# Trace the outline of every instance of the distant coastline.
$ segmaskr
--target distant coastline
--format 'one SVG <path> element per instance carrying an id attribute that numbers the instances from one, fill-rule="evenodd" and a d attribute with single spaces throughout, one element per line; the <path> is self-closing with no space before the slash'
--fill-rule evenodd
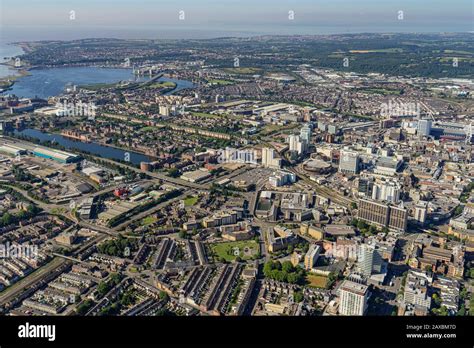
<path id="1" fill-rule="evenodd" d="M 28 67 L 16 68 L 14 65 L 14 59 L 19 56 L 26 52 L 24 44 L 18 43 L 0 43 L 0 60 L 1 58 L 0 67 L 0 92 L 6 91 L 12 88 L 16 80 L 19 78 L 29 75 Z"/>

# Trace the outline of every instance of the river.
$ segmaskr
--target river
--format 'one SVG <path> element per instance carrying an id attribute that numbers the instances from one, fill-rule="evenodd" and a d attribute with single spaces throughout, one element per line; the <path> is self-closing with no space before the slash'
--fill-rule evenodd
<path id="1" fill-rule="evenodd" d="M 33 69 L 29 71 L 29 75 L 17 79 L 17 80 L 11 89 L 4 92 L 4 94 L 11 94 L 19 97 L 32 98 L 36 97 L 45 99 L 49 97 L 58 95 L 62 93 L 67 85 L 86 85 L 104 83 L 114 83 L 122 81 L 146 81 L 149 77 L 141 77 L 138 79 L 134 76 L 131 69 L 119 68 L 79 67 L 68 67 L 66 68 L 55 68 Z M 172 94 L 180 90 L 188 88 L 192 88 L 195 85 L 189 81 L 162 77 L 157 80 L 161 82 L 173 81 L 176 85 L 175 89 L 164 94 Z"/>
<path id="2" fill-rule="evenodd" d="M 3 92 L 7 94 L 13 94 L 19 97 L 34 98 L 34 97 L 45 98 L 58 95 L 62 93 L 67 85 L 86 85 L 104 83 L 113 83 L 123 81 L 143 81 L 149 78 L 135 79 L 131 69 L 90 67 L 70 67 L 66 68 L 33 69 L 29 71 L 30 75 L 19 78 L 10 90 Z M 195 85 L 190 81 L 174 79 L 163 77 L 157 81 L 170 81 L 176 83 L 176 88 L 165 94 L 171 94 L 186 88 L 191 88 Z"/>
<path id="3" fill-rule="evenodd" d="M 130 162 L 133 164 L 138 165 L 142 162 L 148 162 L 153 161 L 153 158 L 140 153 L 120 149 L 99 144 L 92 142 L 85 142 L 77 141 L 73 139 L 65 137 L 59 134 L 52 134 L 39 131 L 41 130 L 31 129 L 25 129 L 20 131 L 15 131 L 15 135 L 22 135 L 37 139 L 41 141 L 53 141 L 60 145 L 64 146 L 66 149 L 87 152 L 91 154 L 110 159 L 121 161 L 125 160 L 125 153 L 129 153 Z"/>
<path id="4" fill-rule="evenodd" d="M 51 68 L 33 69 L 29 71 L 29 75 L 19 78 L 15 83 L 11 89 L 4 93 L 13 94 L 19 97 L 34 98 L 32 97 L 46 98 L 61 94 L 67 85 L 85 85 L 103 83 L 113 83 L 121 81 L 134 81 L 134 76 L 131 69 L 111 68 L 87 67 L 67 67 L 63 68 Z"/>
<path id="5" fill-rule="evenodd" d="M 122 81 L 132 81 L 136 82 L 145 81 L 150 78 L 147 76 L 142 76 L 138 78 L 133 74 L 132 69 L 120 68 L 80 67 L 58 67 L 56 68 L 41 68 L 28 70 L 29 75 L 18 78 L 12 88 L 2 93 L 5 94 L 12 94 L 19 97 L 30 98 L 38 97 L 43 99 L 61 94 L 67 85 L 83 85 L 116 83 Z M 18 46 L 0 42 L 0 62 L 7 62 L 10 58 L 23 54 L 22 48 Z M 163 77 L 157 80 L 165 83 L 168 81 L 176 83 L 176 88 L 166 93 L 167 95 L 175 93 L 180 90 L 194 87 L 193 82 Z M 0 64 L 0 78 L 8 76 L 18 75 L 18 71 L 9 67 L 10 66 Z"/>
<path id="6" fill-rule="evenodd" d="M 20 55 L 23 53 L 23 49 L 19 46 L 10 44 L 0 41 L 0 63 L 4 63 L 10 61 L 12 57 Z M 18 72 L 14 69 L 6 65 L 0 64 L 0 78 L 10 76 L 18 75 Z"/>

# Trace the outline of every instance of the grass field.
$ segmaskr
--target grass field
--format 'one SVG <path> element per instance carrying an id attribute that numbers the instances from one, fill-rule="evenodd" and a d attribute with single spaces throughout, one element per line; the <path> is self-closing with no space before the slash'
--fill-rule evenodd
<path id="1" fill-rule="evenodd" d="M 157 221 L 157 218 L 154 216 L 149 216 L 142 219 L 142 222 L 141 222 L 143 226 L 149 225 L 152 224 Z"/>
<path id="2" fill-rule="evenodd" d="M 250 259 L 258 253 L 259 245 L 253 240 L 246 241 L 228 242 L 220 243 L 216 243 L 211 245 L 211 249 L 217 259 L 223 258 L 227 261 L 233 261 L 238 256 L 242 259 Z"/>
<path id="3" fill-rule="evenodd" d="M 377 94 L 386 95 L 400 95 L 402 91 L 398 90 L 389 89 L 373 88 L 367 88 L 365 89 L 361 89 L 360 91 L 367 93 Z"/>
<path id="4" fill-rule="evenodd" d="M 234 68 L 226 68 L 222 69 L 227 73 L 232 74 L 257 74 L 261 72 L 262 70 L 258 68 L 244 67 L 238 67 Z"/>
<path id="5" fill-rule="evenodd" d="M 176 87 L 176 85 L 175 83 L 168 81 L 164 81 L 166 82 L 160 82 L 151 84 L 146 86 L 149 89 L 154 89 L 159 88 L 157 89 L 164 88 L 172 87 L 172 88 Z"/>
<path id="6" fill-rule="evenodd" d="M 228 80 L 212 79 L 208 81 L 208 82 L 212 84 L 223 85 L 230 85 L 234 83 L 234 82 Z"/>
<path id="7" fill-rule="evenodd" d="M 202 117 L 213 118 L 219 118 L 219 116 L 217 115 L 207 113 L 197 112 L 192 112 L 191 114 L 194 116 Z"/>
<path id="8" fill-rule="evenodd" d="M 188 196 L 190 197 L 187 197 L 184 201 L 185 206 L 192 206 L 196 204 L 198 200 L 198 197 Z"/>
<path id="9" fill-rule="evenodd" d="M 307 280 L 309 284 L 309 286 L 319 288 L 326 288 L 326 286 L 328 282 L 328 278 L 324 276 L 316 275 L 312 274 L 308 274 L 307 276 Z"/>
<path id="10" fill-rule="evenodd" d="M 61 208 L 55 208 L 51 209 L 51 213 L 53 214 L 64 215 L 67 211 L 67 209 L 65 208 L 59 207 Z"/>

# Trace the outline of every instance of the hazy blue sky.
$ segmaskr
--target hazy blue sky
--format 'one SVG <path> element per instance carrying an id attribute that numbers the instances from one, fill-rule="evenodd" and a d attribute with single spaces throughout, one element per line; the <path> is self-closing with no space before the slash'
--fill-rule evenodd
<path id="1" fill-rule="evenodd" d="M 1 8 L 1 35 L 3 40 L 50 39 L 66 39 L 70 38 L 106 36 L 125 37 L 207 37 L 229 35 L 276 34 L 317 34 L 359 32 L 462 32 L 473 31 L 473 0 L 325 0 L 121 0 L 0 0 Z M 179 10 L 185 11 L 185 20 L 179 20 Z M 399 10 L 403 11 L 404 19 L 399 21 L 397 17 Z M 289 20 L 288 11 L 294 11 L 295 15 L 294 20 Z M 76 19 L 70 20 L 70 10 L 75 11 Z"/>

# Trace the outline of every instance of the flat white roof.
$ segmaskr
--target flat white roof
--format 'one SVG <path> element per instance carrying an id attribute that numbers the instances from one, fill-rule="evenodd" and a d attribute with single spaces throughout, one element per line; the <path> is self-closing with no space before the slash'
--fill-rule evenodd
<path id="1" fill-rule="evenodd" d="M 46 148 L 40 147 L 34 147 L 34 152 L 40 153 L 45 155 L 54 157 L 66 160 L 71 157 L 77 157 L 77 155 L 70 153 L 58 150 L 54 150 Z"/>

